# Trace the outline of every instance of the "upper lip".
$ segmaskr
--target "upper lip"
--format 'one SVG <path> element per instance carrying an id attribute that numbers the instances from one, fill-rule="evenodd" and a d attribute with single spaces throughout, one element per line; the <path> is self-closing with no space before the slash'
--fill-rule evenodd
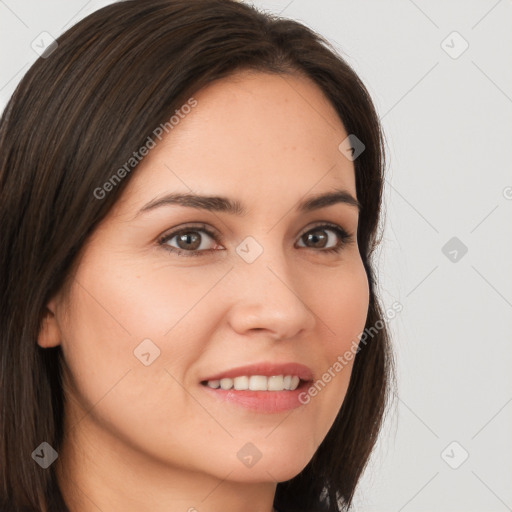
<path id="1" fill-rule="evenodd" d="M 244 376 L 259 375 L 263 376 L 288 375 L 297 376 L 304 381 L 309 381 L 313 379 L 313 375 L 310 368 L 302 364 L 293 362 L 281 363 L 281 364 L 265 362 L 258 363 L 229 369 L 210 376 L 201 380 L 204 381 L 219 380 L 223 378 L 234 378 L 240 376 Z"/>

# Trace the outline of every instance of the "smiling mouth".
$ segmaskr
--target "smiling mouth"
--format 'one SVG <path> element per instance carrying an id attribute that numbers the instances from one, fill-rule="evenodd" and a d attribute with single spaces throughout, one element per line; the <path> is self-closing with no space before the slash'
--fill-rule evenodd
<path id="1" fill-rule="evenodd" d="M 272 376 L 252 375 L 245 375 L 232 378 L 223 378 L 216 380 L 209 380 L 200 382 L 203 386 L 207 386 L 213 389 L 244 391 L 293 391 L 306 382 L 302 380 L 296 375 L 276 375 Z"/>

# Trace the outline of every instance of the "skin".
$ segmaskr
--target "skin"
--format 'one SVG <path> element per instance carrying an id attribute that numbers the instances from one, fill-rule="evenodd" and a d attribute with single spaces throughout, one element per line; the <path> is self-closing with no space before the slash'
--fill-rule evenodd
<path id="1" fill-rule="evenodd" d="M 40 347 L 61 345 L 64 357 L 65 441 L 55 464 L 63 495 L 74 512 L 98 511 L 155 512 L 271 512 L 277 482 L 291 479 L 305 467 L 330 428 L 345 396 L 353 363 L 348 364 L 309 403 L 291 411 L 271 414 L 258 413 L 213 399 L 200 384 L 201 379 L 218 372 L 257 361 L 299 362 L 309 366 L 318 380 L 364 329 L 369 299 L 368 283 L 357 245 L 358 209 L 342 202 L 306 214 L 294 211 L 302 197 L 342 188 L 356 197 L 354 166 L 337 148 L 348 135 L 331 104 L 313 82 L 301 76 L 244 72 L 210 85 L 194 95 L 199 104 L 141 161 L 119 200 L 85 245 L 69 290 L 55 295 L 47 305 L 48 312 L 38 340 Z M 178 206 L 166 206 L 135 216 L 146 203 L 169 192 L 192 192 L 237 198 L 250 212 L 245 217 Z M 168 252 L 158 238 L 188 223 L 203 223 L 221 235 L 221 242 L 196 229 L 204 249 L 222 247 L 195 257 Z M 343 244 L 339 253 L 327 253 L 304 237 L 320 221 L 338 224 L 354 237 L 345 243 L 331 230 L 327 247 Z M 263 252 L 252 264 L 245 261 L 234 251 L 246 236 L 252 236 L 263 248 Z M 152 364 L 145 366 L 134 356 L 133 350 L 147 337 L 162 351 Z M 263 454 L 255 465 L 246 468 L 236 454 L 249 441 Z M 167 246 L 180 247 L 177 237 L 166 242 Z"/>

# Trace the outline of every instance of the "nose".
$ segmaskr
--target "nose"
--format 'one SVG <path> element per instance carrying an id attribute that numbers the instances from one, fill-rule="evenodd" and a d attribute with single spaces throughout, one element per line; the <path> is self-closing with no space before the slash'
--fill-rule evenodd
<path id="1" fill-rule="evenodd" d="M 273 258 L 266 258 L 264 252 L 260 258 L 250 264 L 239 260 L 232 272 L 232 277 L 235 281 L 232 285 L 234 290 L 231 307 L 228 316 L 229 323 L 236 332 L 242 335 L 246 335 L 252 331 L 264 331 L 267 336 L 276 340 L 296 338 L 301 332 L 307 332 L 312 330 L 317 320 L 314 312 L 306 302 L 307 296 L 307 290 L 299 286 L 301 276 L 293 274 L 283 255 Z"/>

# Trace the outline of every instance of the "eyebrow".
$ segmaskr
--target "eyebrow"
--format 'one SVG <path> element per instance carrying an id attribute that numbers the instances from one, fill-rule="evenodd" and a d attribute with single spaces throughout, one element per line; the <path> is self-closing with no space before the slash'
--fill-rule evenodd
<path id="1" fill-rule="evenodd" d="M 141 214 L 163 206 L 175 205 L 205 210 L 215 212 L 221 212 L 239 216 L 245 216 L 248 212 L 240 201 L 221 196 L 211 196 L 187 193 L 170 193 L 160 198 L 154 199 L 148 203 L 138 211 L 134 218 Z M 334 189 L 333 191 L 312 196 L 302 200 L 296 207 L 296 211 L 304 213 L 309 212 L 336 204 L 340 203 L 357 208 L 359 212 L 363 208 L 358 200 L 351 195 L 348 191 L 340 189 Z"/>

